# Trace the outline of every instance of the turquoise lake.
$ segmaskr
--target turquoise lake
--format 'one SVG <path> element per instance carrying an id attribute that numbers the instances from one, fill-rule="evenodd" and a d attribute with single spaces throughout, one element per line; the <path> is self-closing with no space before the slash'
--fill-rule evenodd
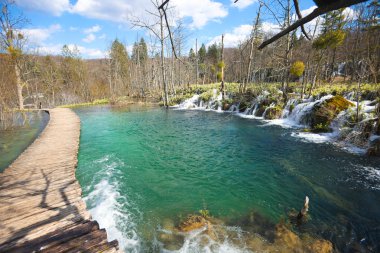
<path id="1" fill-rule="evenodd" d="M 331 241 L 337 251 L 342 252 L 359 249 L 363 252 L 380 252 L 380 159 L 351 154 L 332 144 L 309 143 L 292 136 L 296 129 L 271 126 L 259 120 L 245 119 L 226 113 L 165 109 L 155 107 L 133 106 L 118 108 L 104 106 L 80 108 L 75 110 L 81 119 L 81 134 L 77 177 L 82 187 L 86 203 L 93 217 L 106 229 L 110 239 L 117 239 L 125 252 L 166 252 L 170 250 L 176 252 L 250 252 L 243 238 L 249 233 L 254 234 L 269 229 L 282 220 L 286 220 L 291 209 L 300 210 L 306 195 L 310 198 L 309 220 L 300 226 L 294 226 L 293 230 L 299 235 L 306 234 Z M 233 230 L 238 239 L 227 237 L 219 242 L 206 245 L 194 234 L 178 240 L 168 247 L 160 239 L 160 233 L 166 232 L 167 224 L 176 224 L 190 214 L 196 214 L 202 209 L 207 209 L 212 216 L 222 221 L 227 230 Z M 261 219 L 254 230 L 246 219 L 254 214 Z M 262 240 L 266 240 L 265 235 L 261 235 Z"/>

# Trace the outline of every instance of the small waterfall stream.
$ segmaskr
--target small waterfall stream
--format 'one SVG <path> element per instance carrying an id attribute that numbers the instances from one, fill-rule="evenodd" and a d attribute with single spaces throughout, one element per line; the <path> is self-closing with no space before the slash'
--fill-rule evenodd
<path id="1" fill-rule="evenodd" d="M 266 107 L 264 103 L 270 93 L 265 91 L 263 93 L 252 100 L 249 106 L 242 113 L 240 108 L 241 102 L 237 102 L 230 105 L 228 109 L 224 111 L 222 109 L 223 103 L 221 94 L 214 88 L 212 98 L 208 101 L 203 101 L 198 94 L 176 106 L 176 109 L 183 110 L 191 109 L 232 113 L 240 117 L 265 120 L 268 125 L 279 125 L 287 128 L 291 127 L 297 129 L 293 136 L 299 137 L 306 141 L 317 142 L 332 142 L 346 148 L 351 147 L 347 150 L 356 153 L 365 153 L 369 146 L 369 142 L 364 141 L 360 141 L 352 137 L 359 128 L 363 129 L 365 122 L 353 128 L 348 128 L 347 125 L 355 113 L 356 109 L 356 102 L 352 101 L 354 94 L 350 93 L 344 97 L 355 106 L 339 113 L 329 126 L 332 131 L 327 133 L 319 133 L 299 132 L 299 129 L 310 128 L 312 121 L 313 109 L 319 106 L 328 100 L 334 97 L 333 95 L 326 95 L 319 98 L 312 98 L 300 100 L 292 98 L 287 103 L 282 110 L 280 119 L 268 120 L 266 118 L 268 111 L 276 106 L 276 102 L 272 102 Z M 373 101 L 362 101 L 360 104 L 360 114 L 364 120 L 370 120 L 374 118 L 373 113 L 376 107 Z M 372 133 L 371 136 L 366 136 L 365 139 L 376 139 L 380 137 Z M 225 99 L 231 99 L 231 95 L 227 95 Z M 352 130 L 352 134 L 346 133 Z M 360 135 L 361 139 L 364 136 Z"/>

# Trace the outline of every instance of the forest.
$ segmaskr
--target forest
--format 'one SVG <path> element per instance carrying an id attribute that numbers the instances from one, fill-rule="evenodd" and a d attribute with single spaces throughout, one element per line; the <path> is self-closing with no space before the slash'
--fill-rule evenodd
<path id="1" fill-rule="evenodd" d="M 350 7 L 329 12 L 318 18 L 304 33 L 297 29 L 259 51 L 258 46 L 277 31 L 264 32 L 261 17 L 264 13 L 272 13 L 280 29 L 289 26 L 297 20 L 296 11 L 292 1 L 277 0 L 269 2 L 261 1 L 258 12 L 252 15 L 252 26 L 250 36 L 233 47 L 224 48 L 222 33 L 220 37 L 220 41 L 207 45 L 189 37 L 180 19 L 176 18 L 171 9 L 167 11 L 171 25 L 166 26 L 164 13 L 156 8 L 157 13 L 150 13 L 149 21 L 137 18 L 130 20 L 132 26 L 149 32 L 149 42 L 142 38 L 135 42 L 131 53 L 128 53 L 125 45 L 115 38 L 109 46 L 108 57 L 101 59 L 84 59 L 76 47 L 63 46 L 61 55 L 43 55 L 38 53 L 38 48 L 29 48 L 27 39 L 21 32 L 27 21 L 27 17 L 12 12 L 13 1 L 3 1 L 3 11 L 1 17 L 1 43 L 0 118 L 3 125 L 7 115 L 15 109 L 20 109 L 44 107 L 49 108 L 61 105 L 98 102 L 113 102 L 135 100 L 157 102 L 161 101 L 166 106 L 178 101 L 183 91 L 194 85 L 201 85 L 222 82 L 239 84 L 239 93 L 244 93 L 250 84 L 258 85 L 277 84 L 284 93 L 284 100 L 290 90 L 286 86 L 299 87 L 301 98 L 310 96 L 317 87 L 329 87 L 337 83 L 351 87 L 358 93 L 362 84 L 378 84 L 380 72 L 380 57 L 379 6 L 378 1 L 369 1 Z M 187 46 L 195 40 L 195 48 Z M 159 7 L 159 1 L 151 3 Z"/>

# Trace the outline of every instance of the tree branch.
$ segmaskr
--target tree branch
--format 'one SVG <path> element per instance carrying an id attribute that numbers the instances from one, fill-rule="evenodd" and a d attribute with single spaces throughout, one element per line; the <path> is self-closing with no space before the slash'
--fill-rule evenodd
<path id="1" fill-rule="evenodd" d="M 298 0 L 293 0 L 296 12 L 299 19 L 302 19 L 302 15 L 299 8 Z M 301 25 L 301 30 L 302 32 L 308 40 L 311 40 L 305 29 L 303 25 Z"/>
<path id="2" fill-rule="evenodd" d="M 172 48 L 173 53 L 176 59 L 178 59 L 178 56 L 177 56 L 173 40 L 172 35 L 169 24 L 167 17 L 166 11 L 164 7 L 165 7 L 166 4 L 168 4 L 169 0 L 166 0 L 162 5 L 158 7 L 159 12 L 161 9 L 163 12 L 167 27 L 169 35 Z"/>
<path id="3" fill-rule="evenodd" d="M 296 29 L 300 26 L 309 22 L 315 18 L 328 12 L 342 8 L 348 7 L 359 3 L 367 1 L 368 0 L 339 0 L 328 4 L 328 5 L 316 8 L 312 13 L 303 18 L 298 20 L 287 28 L 282 31 L 271 38 L 263 42 L 258 48 L 259 49 L 263 49 L 263 48 L 277 40 L 283 36 Z"/>

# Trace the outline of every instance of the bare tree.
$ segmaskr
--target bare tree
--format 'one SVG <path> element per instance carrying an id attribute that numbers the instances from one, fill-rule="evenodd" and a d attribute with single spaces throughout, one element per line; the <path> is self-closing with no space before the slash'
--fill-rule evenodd
<path id="1" fill-rule="evenodd" d="M 23 83 L 20 71 L 20 61 L 22 53 L 23 44 L 25 40 L 23 35 L 21 31 L 22 26 L 26 24 L 26 18 L 21 15 L 15 16 L 10 11 L 15 4 L 14 0 L 1 0 L 1 6 L 0 23 L 1 27 L 0 36 L 0 46 L 4 49 L 11 55 L 15 73 L 16 77 L 16 81 L 18 101 L 19 109 L 24 110 L 23 88 L 25 87 L 25 83 Z"/>

